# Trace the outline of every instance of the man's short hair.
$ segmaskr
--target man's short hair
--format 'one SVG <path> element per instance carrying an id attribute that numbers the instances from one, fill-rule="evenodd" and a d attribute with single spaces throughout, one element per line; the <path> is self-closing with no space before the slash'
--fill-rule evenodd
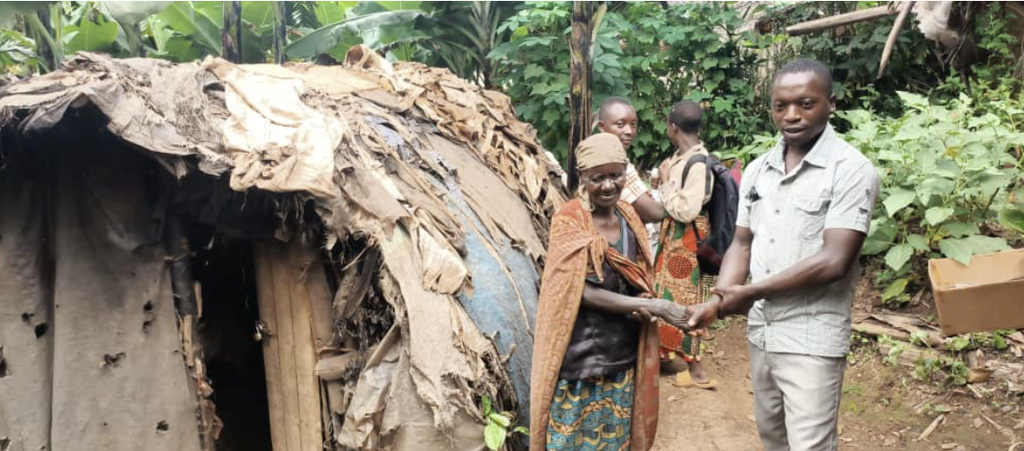
<path id="1" fill-rule="evenodd" d="M 833 82 L 830 71 L 827 67 L 818 61 L 811 59 L 801 58 L 791 61 L 785 65 L 776 72 L 772 79 L 772 87 L 774 87 L 776 82 L 779 77 L 785 74 L 802 73 L 810 72 L 825 81 L 828 95 L 831 96 L 834 94 L 833 87 Z"/>
<path id="2" fill-rule="evenodd" d="M 701 126 L 703 111 L 698 103 L 688 100 L 682 100 L 673 105 L 669 115 L 669 121 L 685 133 L 692 134 L 696 134 Z"/>
<path id="3" fill-rule="evenodd" d="M 633 108 L 632 103 L 627 99 L 623 97 L 616 96 L 612 96 L 605 99 L 601 104 L 597 112 L 595 121 L 601 121 L 607 109 L 614 105 L 624 105 Z"/>

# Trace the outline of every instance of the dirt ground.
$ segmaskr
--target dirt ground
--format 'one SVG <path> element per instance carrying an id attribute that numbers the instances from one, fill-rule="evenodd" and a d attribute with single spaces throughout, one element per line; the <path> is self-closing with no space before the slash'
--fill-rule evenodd
<path id="1" fill-rule="evenodd" d="M 920 382 L 911 377 L 909 368 L 895 368 L 884 365 L 874 349 L 869 346 L 854 351 L 854 362 L 847 368 L 840 418 L 840 450 L 994 450 L 1024 451 L 1024 398 L 1002 394 L 995 383 L 977 384 L 983 399 L 978 399 L 969 390 L 961 388 L 952 389 Z M 708 345 L 706 362 L 710 373 L 719 383 L 718 390 L 710 391 L 694 388 L 679 388 L 670 384 L 668 375 L 661 378 L 661 404 L 658 435 L 653 451 L 705 451 L 762 450 L 753 415 L 753 398 L 749 378 L 749 358 L 744 334 L 745 322 L 733 318 L 730 324 L 718 331 Z M 917 440 L 940 414 L 945 417 L 926 439 Z"/>

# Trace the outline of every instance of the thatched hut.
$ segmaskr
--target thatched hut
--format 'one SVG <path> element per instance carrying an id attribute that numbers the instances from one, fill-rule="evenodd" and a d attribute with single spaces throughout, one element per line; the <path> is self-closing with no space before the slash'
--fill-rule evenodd
<path id="1" fill-rule="evenodd" d="M 530 127 L 516 120 L 507 96 L 472 85 L 443 70 L 412 63 L 390 64 L 364 48 L 355 48 L 344 67 L 237 65 L 221 60 L 179 65 L 152 59 L 113 59 L 95 54 L 79 54 L 59 71 L 0 87 L 0 403 L 0 450 L 160 450 L 482 449 L 484 424 L 480 405 L 485 396 L 525 421 L 537 287 L 550 215 L 565 199 L 565 192 Z"/>

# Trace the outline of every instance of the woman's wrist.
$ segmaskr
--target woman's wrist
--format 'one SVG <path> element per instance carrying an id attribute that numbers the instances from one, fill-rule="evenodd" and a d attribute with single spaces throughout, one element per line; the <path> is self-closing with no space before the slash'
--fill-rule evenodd
<path id="1" fill-rule="evenodd" d="M 648 304 L 647 309 L 650 314 L 660 319 L 665 317 L 665 302 L 662 300 L 654 298 L 650 298 L 648 299 L 642 299 Z"/>

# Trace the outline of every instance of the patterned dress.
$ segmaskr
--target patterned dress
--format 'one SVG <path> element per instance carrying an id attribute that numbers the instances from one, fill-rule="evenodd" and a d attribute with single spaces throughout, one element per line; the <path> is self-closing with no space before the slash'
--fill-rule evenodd
<path id="1" fill-rule="evenodd" d="M 698 247 L 697 236 L 694 232 L 692 224 L 681 223 L 667 216 L 662 223 L 657 254 L 655 258 L 655 293 L 658 297 L 687 306 L 704 302 L 709 294 L 714 278 L 709 275 L 702 276 L 697 260 L 696 252 Z M 689 336 L 673 326 L 662 324 L 659 330 L 661 360 L 671 360 L 674 354 L 680 356 L 685 361 L 699 360 L 700 340 Z M 695 220 L 700 237 L 708 236 L 708 219 L 703 214 Z"/>

